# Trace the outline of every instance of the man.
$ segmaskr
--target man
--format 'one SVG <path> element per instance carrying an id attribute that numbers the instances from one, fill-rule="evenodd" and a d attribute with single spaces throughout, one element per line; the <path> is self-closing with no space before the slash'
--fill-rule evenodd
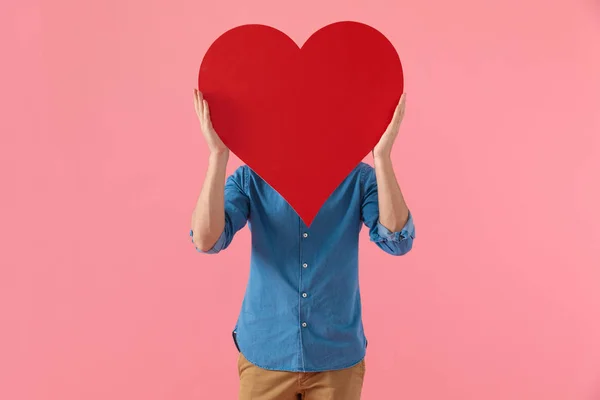
<path id="1" fill-rule="evenodd" d="M 372 152 L 375 168 L 363 163 L 359 164 L 331 195 L 308 228 L 284 199 L 247 166 L 242 166 L 226 179 L 226 168 L 229 152 L 212 127 L 208 104 L 199 91 L 194 90 L 195 106 L 203 134 L 210 151 L 208 170 L 192 218 L 190 235 L 199 252 L 214 254 L 227 248 L 236 232 L 248 223 L 252 233 L 252 249 L 250 275 L 240 314 L 233 333 L 235 343 L 239 351 L 238 366 L 240 381 L 239 400 L 293 400 L 300 398 L 307 400 L 359 400 L 366 368 L 364 360 L 367 343 L 363 330 L 358 275 L 358 246 L 359 232 L 363 223 L 369 228 L 370 239 L 385 252 L 400 256 L 411 250 L 415 232 L 412 218 L 397 182 L 391 162 L 391 150 L 404 115 L 405 94 L 400 100 L 389 126 Z"/>

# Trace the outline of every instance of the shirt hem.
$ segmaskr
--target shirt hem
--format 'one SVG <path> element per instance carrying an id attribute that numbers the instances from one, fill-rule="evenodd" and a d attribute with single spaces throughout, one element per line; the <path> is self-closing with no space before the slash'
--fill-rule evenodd
<path id="1" fill-rule="evenodd" d="M 239 352 L 252 364 L 258 367 L 266 370 L 275 371 L 279 371 L 299 373 L 304 372 L 318 372 L 335 371 L 350 368 L 360 363 L 366 356 L 366 352 L 356 361 L 354 361 L 347 365 L 336 367 L 321 369 L 309 369 L 297 370 L 286 368 L 277 368 L 265 366 L 255 362 L 250 359 L 246 356 L 242 350 Z"/>

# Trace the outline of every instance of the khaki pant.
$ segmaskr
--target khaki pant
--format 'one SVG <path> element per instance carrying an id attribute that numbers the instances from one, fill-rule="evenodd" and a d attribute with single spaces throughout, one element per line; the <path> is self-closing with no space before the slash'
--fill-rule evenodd
<path id="1" fill-rule="evenodd" d="M 267 370 L 256 366 L 249 362 L 240 351 L 238 361 L 238 369 L 240 380 L 239 400 L 296 400 L 300 398 L 304 400 L 360 400 L 365 372 L 365 364 L 364 360 L 352 367 L 340 370 L 317 372 L 292 372 Z"/>

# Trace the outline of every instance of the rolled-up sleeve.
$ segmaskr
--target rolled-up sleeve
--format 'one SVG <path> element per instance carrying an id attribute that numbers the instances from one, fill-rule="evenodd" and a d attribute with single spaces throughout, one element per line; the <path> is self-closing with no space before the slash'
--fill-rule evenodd
<path id="1" fill-rule="evenodd" d="M 214 245 L 208 251 L 203 251 L 196 246 L 198 252 L 206 254 L 215 254 L 227 248 L 233 240 L 234 235 L 246 225 L 250 211 L 250 202 L 247 195 L 248 175 L 247 166 L 241 166 L 234 173 L 227 178 L 225 186 L 224 200 L 225 206 L 225 225 L 223 231 Z M 190 230 L 190 237 L 193 244 L 193 230 Z"/>
<path id="2" fill-rule="evenodd" d="M 415 227 L 412 215 L 409 210 L 408 218 L 403 228 L 399 231 L 393 232 L 388 229 L 379 222 L 379 209 L 376 177 L 373 167 L 365 164 L 361 172 L 362 197 L 361 212 L 362 220 L 369 229 L 369 236 L 371 241 L 388 254 L 395 255 L 403 255 L 407 253 L 412 249 L 413 241 L 415 237 Z"/>

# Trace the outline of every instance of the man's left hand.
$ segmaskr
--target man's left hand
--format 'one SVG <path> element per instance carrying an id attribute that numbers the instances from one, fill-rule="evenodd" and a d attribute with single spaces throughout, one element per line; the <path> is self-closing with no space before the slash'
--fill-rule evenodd
<path id="1" fill-rule="evenodd" d="M 404 93 L 401 97 L 395 111 L 391 121 L 386 130 L 373 150 L 373 155 L 375 158 L 390 157 L 392 147 L 399 132 L 400 125 L 403 119 L 405 112 L 406 94 Z"/>

